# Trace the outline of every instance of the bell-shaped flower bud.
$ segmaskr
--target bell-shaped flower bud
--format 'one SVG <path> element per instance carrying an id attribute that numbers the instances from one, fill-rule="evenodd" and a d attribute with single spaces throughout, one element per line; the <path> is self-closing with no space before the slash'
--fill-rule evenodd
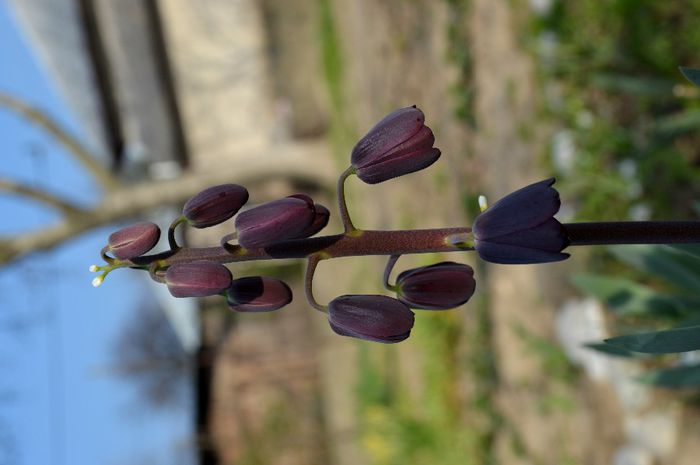
<path id="1" fill-rule="evenodd" d="M 128 226 L 113 233 L 109 236 L 108 241 L 109 250 L 114 257 L 121 260 L 128 260 L 142 255 L 152 249 L 157 243 L 160 237 L 160 230 L 158 226 L 151 222 L 142 222 Z"/>
<path id="2" fill-rule="evenodd" d="M 339 335 L 348 336 L 366 340 L 384 343 L 396 343 L 408 338 L 414 323 L 414 313 L 403 303 L 396 299 L 381 295 L 345 295 L 333 299 L 329 305 L 328 318 L 331 329 Z"/>
<path id="3" fill-rule="evenodd" d="M 560 206 L 559 194 L 552 186 L 555 181 L 553 177 L 527 186 L 501 199 L 476 218 L 473 227 L 476 249 L 481 258 L 489 262 L 505 264 L 521 264 L 555 262 L 568 258 L 569 254 L 560 252 L 570 244 L 564 228 L 554 217 Z"/>
<path id="4" fill-rule="evenodd" d="M 237 216 L 235 222 L 238 235 L 238 241 L 241 246 L 248 248 L 266 247 L 280 241 L 298 238 L 311 226 L 316 218 L 315 207 L 312 200 L 302 194 L 268 202 L 241 213 Z"/>
<path id="5" fill-rule="evenodd" d="M 315 216 L 313 222 L 303 231 L 297 236 L 292 239 L 298 239 L 310 237 L 314 235 L 323 229 L 327 225 L 329 221 L 330 213 L 328 209 L 324 206 L 319 203 L 314 204 Z"/>
<path id="6" fill-rule="evenodd" d="M 440 150 L 433 148 L 434 136 L 430 128 L 424 125 L 425 118 L 423 112 L 414 106 L 394 111 L 379 122 L 357 143 L 352 152 L 351 163 L 358 177 L 363 181 L 369 184 L 374 184 L 423 169 L 434 163 L 440 157 Z"/>
<path id="7" fill-rule="evenodd" d="M 289 304 L 292 300 L 292 292 L 288 285 L 282 281 L 274 278 L 256 276 L 254 277 L 246 277 L 234 280 L 227 291 L 227 301 L 230 309 L 241 312 L 267 312 L 277 310 Z"/>
<path id="8" fill-rule="evenodd" d="M 414 308 L 434 310 L 444 310 L 459 306 L 467 302 L 474 293 L 476 283 L 473 276 L 474 272 L 470 266 L 453 262 L 443 262 L 432 265 L 416 268 L 404 271 L 397 278 L 397 298 L 410 307 Z"/>
<path id="9" fill-rule="evenodd" d="M 222 293 L 232 284 L 232 276 L 230 270 L 222 264 L 210 261 L 195 261 L 195 262 L 175 264 L 171 265 L 167 270 L 165 276 L 165 282 L 171 294 L 175 297 L 201 297 L 215 295 Z"/>
<path id="10" fill-rule="evenodd" d="M 211 187 L 200 192 L 188 200 L 183 207 L 183 214 L 189 225 L 198 228 L 205 228 L 219 224 L 234 216 L 248 200 L 249 196 L 248 192 L 245 187 L 235 184 L 224 184 Z"/>

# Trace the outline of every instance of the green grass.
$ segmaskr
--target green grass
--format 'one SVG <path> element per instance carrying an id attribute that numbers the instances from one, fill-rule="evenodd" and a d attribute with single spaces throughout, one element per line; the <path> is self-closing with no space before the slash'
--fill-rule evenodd
<path id="1" fill-rule="evenodd" d="M 348 106 L 343 89 L 344 85 L 345 62 L 343 56 L 341 40 L 337 31 L 331 0 L 319 0 L 319 14 L 318 23 L 320 54 L 323 73 L 332 111 L 330 129 L 330 137 L 334 152 L 343 167 L 349 165 L 348 154 L 357 137 L 356 132 L 345 115 L 348 110 Z"/>
<path id="2" fill-rule="evenodd" d="M 493 362 L 485 340 L 489 337 L 485 328 L 480 327 L 466 339 L 462 322 L 464 309 L 446 312 L 416 312 L 416 323 L 411 338 L 421 355 L 415 367 L 418 373 L 411 376 L 399 370 L 396 350 L 393 346 L 360 345 L 359 380 L 357 388 L 358 409 L 362 444 L 373 465 L 418 465 L 439 463 L 443 465 L 482 465 L 493 463 L 491 448 L 495 422 L 491 398 L 494 379 Z M 464 395 L 464 380 L 475 385 L 470 395 Z M 419 386 L 411 386 L 409 379 L 419 379 Z M 465 350 L 461 341 L 468 341 L 470 347 Z M 474 312 L 474 305 L 470 305 L 469 311 Z"/>
<path id="3" fill-rule="evenodd" d="M 693 217 L 692 200 L 700 197 L 700 135 L 700 118 L 695 117 L 700 101 L 697 97 L 683 97 L 689 87 L 678 70 L 678 66 L 698 66 L 700 62 L 700 31 L 697 27 L 700 17 L 700 1 L 676 2 L 661 2 L 654 0 L 579 0 L 574 2 L 558 0 L 549 15 L 533 21 L 532 40 L 542 33 L 553 34 L 557 41 L 553 54 L 540 61 L 540 79 L 543 93 L 556 91 L 557 98 L 550 99 L 546 111 L 553 126 L 568 129 L 572 135 L 577 151 L 570 171 L 557 173 L 562 181 L 559 185 L 564 197 L 578 202 L 577 217 L 582 220 L 603 219 L 625 219 L 641 205 L 645 205 L 655 219 Z M 635 172 L 625 174 L 620 166 L 631 163 L 637 166 Z"/>

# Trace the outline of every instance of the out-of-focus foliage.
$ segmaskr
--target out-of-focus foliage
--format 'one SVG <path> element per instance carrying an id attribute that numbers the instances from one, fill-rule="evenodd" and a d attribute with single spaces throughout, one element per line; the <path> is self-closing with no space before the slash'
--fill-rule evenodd
<path id="1" fill-rule="evenodd" d="M 561 189 L 565 198 L 578 199 L 576 215 L 579 219 L 670 218 L 692 216 L 692 205 L 700 196 L 700 102 L 698 90 L 682 77 L 678 66 L 697 66 L 700 62 L 700 1 L 664 2 L 653 0 L 557 0 L 549 11 L 533 23 L 546 108 L 545 112 L 557 130 L 552 146 L 552 162 L 562 182 Z"/>
<path id="2" fill-rule="evenodd" d="M 700 350 L 700 245 L 619 246 L 611 249 L 615 256 L 641 273 L 644 283 L 602 274 L 579 274 L 573 278 L 574 284 L 583 292 L 600 299 L 616 315 L 617 328 L 633 333 L 608 339 L 602 344 L 591 344 L 590 347 L 610 355 L 633 356 L 635 352 L 653 354 L 668 354 L 685 353 Z M 696 357 L 686 355 L 662 362 L 664 367 L 649 372 L 641 379 L 645 382 L 669 388 L 700 387 L 700 365 Z"/>

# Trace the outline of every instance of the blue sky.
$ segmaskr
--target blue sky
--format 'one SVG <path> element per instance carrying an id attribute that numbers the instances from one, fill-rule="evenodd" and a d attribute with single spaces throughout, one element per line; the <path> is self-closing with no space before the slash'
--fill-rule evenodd
<path id="1" fill-rule="evenodd" d="M 99 263 L 99 251 L 113 227 L 106 227 L 81 236 L 48 253 L 40 253 L 0 269 L 0 366 L 4 375 L 0 378 L 0 464 L 26 465 L 135 464 L 190 464 L 191 410 L 188 405 L 169 411 L 154 411 L 139 403 L 133 387 L 122 379 L 103 374 L 112 363 L 113 344 L 125 322 L 136 314 L 138 304 L 150 297 L 144 281 L 134 273 L 112 273 L 101 287 L 96 289 L 90 285 L 93 274 L 88 271 L 89 264 Z M 48 136 L 6 110 L 0 109 L 0 178 L 19 180 L 84 204 L 95 204 L 99 199 L 99 190 L 77 163 L 63 152 Z M 29 50 L 5 3 L 0 1 L 0 90 L 42 107 L 75 133 L 80 135 L 80 129 Z M 49 224 L 57 219 L 53 212 L 35 204 L 0 192 L 0 235 L 16 234 Z"/>

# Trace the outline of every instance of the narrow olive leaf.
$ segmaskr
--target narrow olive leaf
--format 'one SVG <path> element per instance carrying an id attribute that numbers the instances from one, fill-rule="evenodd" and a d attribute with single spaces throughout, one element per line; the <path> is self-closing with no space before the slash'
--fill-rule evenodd
<path id="1" fill-rule="evenodd" d="M 603 342 L 625 349 L 636 352 L 660 354 L 684 352 L 696 350 L 700 350 L 700 325 L 644 333 L 621 336 L 607 339 Z"/>
<path id="2" fill-rule="evenodd" d="M 602 301 L 619 315 L 635 315 L 650 314 L 656 316 L 677 316 L 684 306 L 669 296 L 657 292 L 651 288 L 627 279 L 592 273 L 581 273 L 574 276 L 571 280 L 575 287 L 584 293 Z"/>
<path id="3" fill-rule="evenodd" d="M 700 111 L 696 109 L 690 109 L 688 110 L 684 110 L 656 119 L 652 128 L 656 135 L 657 136 L 665 136 L 667 137 L 679 135 L 696 130 L 700 125 Z"/>
<path id="4" fill-rule="evenodd" d="M 668 388 L 690 388 L 700 386 L 700 363 L 694 365 L 680 366 L 652 371 L 643 375 L 637 379 L 641 382 L 656 386 Z"/>
<path id="5" fill-rule="evenodd" d="M 700 86 L 700 69 L 695 68 L 683 67 L 678 67 L 685 78 L 696 86 Z"/>
<path id="6" fill-rule="evenodd" d="M 673 249 L 678 250 L 685 253 L 690 255 L 700 260 L 700 244 L 674 244 L 669 246 Z M 700 266 L 700 261 L 699 264 Z"/>
<path id="7" fill-rule="evenodd" d="M 626 349 L 603 342 L 593 342 L 584 344 L 584 346 L 591 349 L 605 354 L 611 356 L 615 356 L 629 358 L 639 356 L 636 354 Z"/>
<path id="8" fill-rule="evenodd" d="M 666 245 L 624 245 L 610 248 L 614 255 L 624 262 L 642 271 L 658 277 L 675 286 L 695 293 L 700 287 L 700 260 L 684 252 Z"/>

